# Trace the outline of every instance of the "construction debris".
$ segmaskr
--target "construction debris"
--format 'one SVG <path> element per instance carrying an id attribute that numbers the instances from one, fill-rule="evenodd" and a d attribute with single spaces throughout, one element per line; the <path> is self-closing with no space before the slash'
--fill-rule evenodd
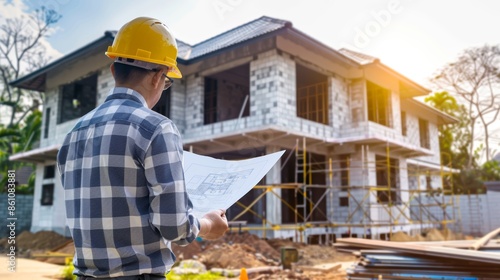
<path id="1" fill-rule="evenodd" d="M 358 258 L 356 266 L 347 271 L 349 279 L 469 279 L 500 279 L 500 252 L 497 245 L 493 242 L 493 246 L 485 246 L 491 239 L 499 233 L 500 229 L 475 242 L 463 241 L 468 244 L 460 246 L 473 249 L 458 249 L 460 242 L 411 242 L 403 243 L 352 238 L 339 239 L 337 245 L 341 250 L 352 251 Z"/>

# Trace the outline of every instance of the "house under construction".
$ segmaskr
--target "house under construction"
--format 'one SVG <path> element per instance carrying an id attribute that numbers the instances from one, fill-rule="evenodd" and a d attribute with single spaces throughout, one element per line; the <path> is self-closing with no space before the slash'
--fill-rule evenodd
<path id="1" fill-rule="evenodd" d="M 430 227 L 443 227 L 458 220 L 453 214 L 452 186 L 448 183 L 451 169 L 440 165 L 438 126 L 455 122 L 453 118 L 414 99 L 429 94 L 428 90 L 381 63 L 377 58 L 345 49 L 335 50 L 294 28 L 291 22 L 267 17 L 262 17 L 194 45 L 178 41 L 179 52 L 178 63 L 184 77 L 165 92 L 154 110 L 172 119 L 181 132 L 186 150 L 228 160 L 236 160 L 286 150 L 285 154 L 260 183 L 226 212 L 229 219 L 262 236 L 324 243 L 341 236 L 353 236 L 382 239 L 396 231 L 414 232 Z M 51 230 L 66 234 L 63 190 L 54 170 L 57 152 L 65 135 L 80 117 L 102 102 L 114 84 L 109 68 L 110 61 L 104 57 L 105 50 L 112 42 L 116 32 L 105 32 L 104 36 L 44 67 L 13 82 L 16 87 L 46 92 L 42 134 L 39 147 L 26 153 L 13 155 L 10 159 L 37 163 L 37 174 L 33 214 L 32 231 Z"/>

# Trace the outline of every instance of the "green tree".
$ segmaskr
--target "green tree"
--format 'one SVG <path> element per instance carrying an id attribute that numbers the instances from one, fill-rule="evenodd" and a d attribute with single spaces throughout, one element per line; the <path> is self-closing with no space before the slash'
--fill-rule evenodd
<path id="1" fill-rule="evenodd" d="M 480 193 L 484 192 L 483 182 L 484 176 L 481 175 L 485 172 L 478 164 L 480 153 L 483 149 L 482 145 L 478 146 L 471 154 L 469 148 L 472 142 L 472 136 L 470 124 L 471 120 L 464 105 L 458 103 L 456 99 L 446 91 L 437 92 L 425 99 L 426 102 L 437 109 L 457 119 L 457 123 L 442 125 L 439 129 L 439 140 L 441 152 L 441 160 L 443 165 L 461 171 L 452 176 L 451 181 L 445 181 L 445 188 L 450 189 L 452 185 L 455 193 Z"/>
<path id="2" fill-rule="evenodd" d="M 38 141 L 41 132 L 42 114 L 39 110 L 35 110 L 27 116 L 25 122 L 19 124 L 15 124 L 8 128 L 0 129 L 0 169 L 3 175 L 0 184 L 2 186 L 7 186 L 7 170 L 16 170 L 27 164 L 23 163 L 9 161 L 8 157 L 12 154 L 29 151 L 32 147 L 34 142 Z M 34 172 L 27 185 L 21 186 L 16 191 L 23 193 L 32 193 L 34 186 Z M 0 191 L 6 191 L 3 187 Z"/>
<path id="3" fill-rule="evenodd" d="M 468 153 L 468 148 L 473 139 L 470 130 L 470 118 L 468 118 L 465 107 L 457 102 L 455 98 L 446 91 L 441 92 L 437 92 L 432 95 L 425 98 L 425 102 L 426 102 L 435 108 L 457 119 L 457 123 L 443 125 L 439 127 L 439 140 L 442 164 L 454 168 L 461 168 L 471 160 L 473 167 L 475 164 L 475 160 L 473 154 Z"/>
<path id="4" fill-rule="evenodd" d="M 486 162 L 482 165 L 482 174 L 481 179 L 484 181 L 500 181 L 500 163 L 495 160 L 491 160 Z"/>
<path id="5" fill-rule="evenodd" d="M 38 109 L 44 98 L 43 93 L 25 90 L 13 87 L 9 83 L 27 72 L 33 71 L 47 63 L 49 58 L 46 54 L 46 50 L 42 43 L 41 39 L 49 35 L 51 28 L 62 17 L 56 11 L 42 7 L 28 17 L 23 17 L 8 19 L 0 26 L 0 108 L 2 115 L 0 126 L 0 171 L 1 185 L 5 186 L 7 170 L 17 169 L 26 164 L 15 163 L 8 160 L 9 156 L 15 153 L 27 151 L 33 148 L 33 144 L 40 139 L 41 119 L 41 114 Z M 1 186 L 0 192 L 5 189 Z"/>

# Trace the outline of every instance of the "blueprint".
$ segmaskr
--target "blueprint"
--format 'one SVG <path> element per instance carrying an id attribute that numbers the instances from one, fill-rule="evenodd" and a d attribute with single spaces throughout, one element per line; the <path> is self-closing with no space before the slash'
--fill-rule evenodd
<path id="1" fill-rule="evenodd" d="M 195 216 L 200 218 L 206 213 L 212 210 L 223 209 L 227 209 L 236 202 L 248 192 L 263 178 L 279 159 L 283 155 L 284 151 L 277 152 L 267 155 L 249 159 L 234 161 L 221 160 L 184 151 L 184 157 L 183 166 L 187 191 L 192 202 Z"/>

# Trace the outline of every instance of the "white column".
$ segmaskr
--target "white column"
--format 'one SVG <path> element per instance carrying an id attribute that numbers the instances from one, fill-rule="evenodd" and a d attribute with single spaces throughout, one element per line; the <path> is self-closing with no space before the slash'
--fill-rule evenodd
<path id="1" fill-rule="evenodd" d="M 282 220 L 282 216 L 281 201 L 280 199 L 281 195 L 281 189 L 277 188 L 272 189 L 277 195 L 270 193 L 266 193 L 266 218 L 269 223 L 274 224 L 281 224 Z M 266 176 L 266 184 L 268 185 L 281 183 L 281 161 L 279 160 L 269 171 Z M 280 150 L 279 147 L 273 146 L 266 146 L 266 154 L 277 152 Z"/>

